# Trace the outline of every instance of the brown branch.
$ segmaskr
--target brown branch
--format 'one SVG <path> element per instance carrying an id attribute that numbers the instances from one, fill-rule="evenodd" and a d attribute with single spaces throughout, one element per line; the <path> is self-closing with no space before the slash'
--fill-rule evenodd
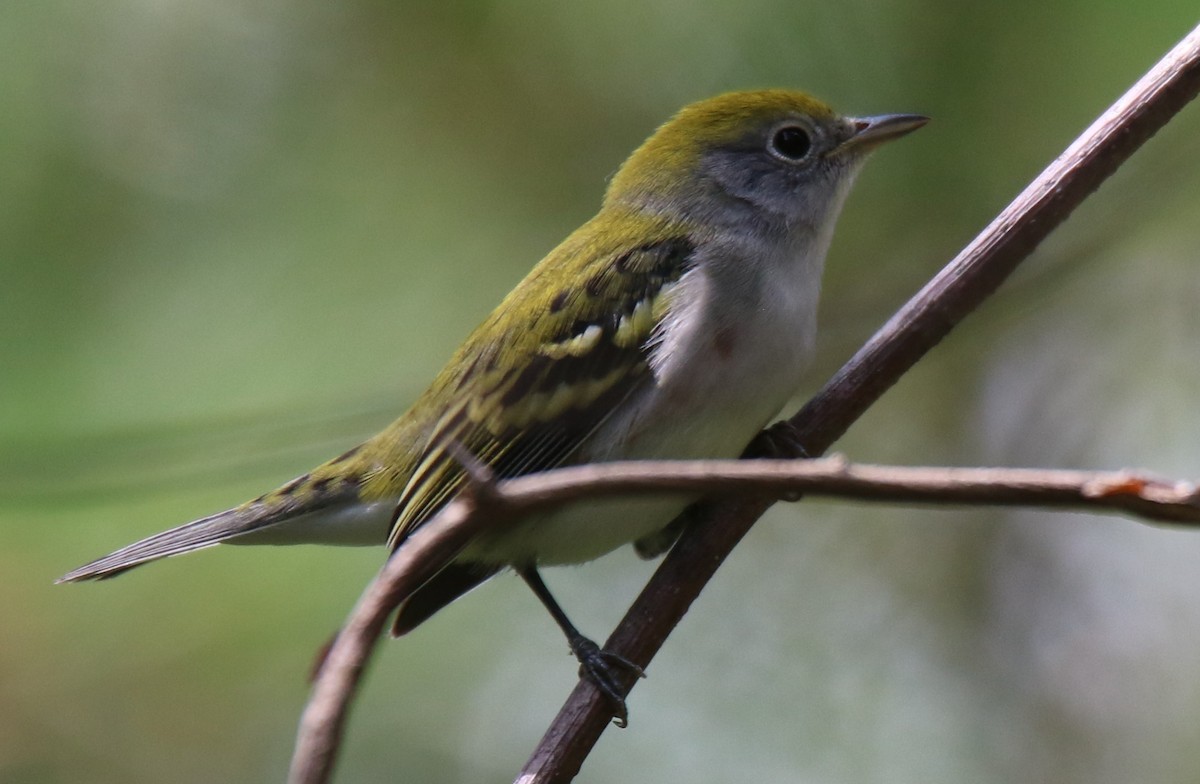
<path id="1" fill-rule="evenodd" d="M 508 519 L 523 517 L 581 500 L 601 497 L 679 494 L 781 499 L 794 493 L 872 502 L 1071 508 L 1118 512 L 1158 523 L 1200 526 L 1200 490 L 1195 482 L 1163 478 L 1141 470 L 1095 471 L 1024 468 L 937 467 L 854 464 L 839 455 L 817 459 L 762 460 L 622 461 L 562 468 L 489 484 L 486 503 L 455 501 L 440 515 L 430 545 L 417 545 L 429 559 L 443 555 L 442 542 L 462 540 L 449 530 L 461 526 L 474 533 L 481 518 L 493 525 L 498 513 Z M 413 568 L 404 564 L 396 570 L 406 573 Z M 379 602 L 391 597 L 380 592 Z"/>
<path id="2" fill-rule="evenodd" d="M 438 516 L 436 525 L 422 526 L 388 561 L 360 598 L 317 669 L 312 692 L 302 715 L 288 779 L 293 784 L 315 784 L 329 780 L 344 731 L 347 710 L 363 674 L 372 648 L 380 636 L 388 615 L 403 598 L 436 574 L 436 565 L 447 563 L 485 523 L 485 516 L 470 514 L 477 506 L 469 496 L 445 507 Z"/>
<path id="3" fill-rule="evenodd" d="M 586 498 L 672 493 L 703 494 L 724 498 L 743 496 L 778 500 L 796 493 L 877 502 L 1073 508 L 1121 512 L 1153 522 L 1200 526 L 1200 490 L 1194 482 L 1164 479 L 1145 472 L 1126 470 L 1109 472 L 1016 468 L 901 467 L 850 463 L 840 456 L 812 460 L 629 461 L 571 467 L 515 479 L 495 485 L 494 503 L 509 517 L 522 516 Z M 474 512 L 493 515 L 492 507 Z"/>
<path id="4" fill-rule="evenodd" d="M 853 465 L 838 457 L 817 460 L 620 462 L 575 467 L 489 484 L 481 502 L 467 495 L 450 504 L 396 553 L 360 600 L 325 661 L 301 724 L 290 780 L 296 783 L 322 782 L 328 778 L 344 726 L 347 707 L 363 671 L 363 665 L 398 597 L 433 575 L 430 565 L 444 562 L 481 528 L 495 523 L 497 514 L 509 517 L 528 514 L 585 498 L 675 492 L 780 498 L 798 492 L 871 501 L 1037 506 L 1120 511 L 1158 522 L 1200 525 L 1200 492 L 1194 483 L 1167 481 L 1138 471 L 1098 472 L 987 468 L 942 468 Z"/>
<path id="5" fill-rule="evenodd" d="M 821 454 L 848 429 L 853 422 L 959 322 L 993 292 L 1024 258 L 1127 158 L 1200 92 L 1200 30 L 1198 26 L 1088 129 L 938 275 L 911 300 L 835 376 L 792 420 L 809 455 Z M 604 646 L 645 668 L 728 553 L 768 507 L 769 502 L 744 500 L 709 505 L 664 561 Z M 603 698 L 584 681 L 573 691 L 517 779 L 523 784 L 571 781 L 606 726 L 612 713 Z"/>

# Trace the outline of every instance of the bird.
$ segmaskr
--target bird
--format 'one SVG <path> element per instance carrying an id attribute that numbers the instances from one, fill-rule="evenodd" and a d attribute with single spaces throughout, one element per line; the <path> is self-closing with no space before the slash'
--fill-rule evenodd
<path id="1" fill-rule="evenodd" d="M 929 118 L 912 113 L 846 117 L 806 92 L 763 88 L 722 94 L 683 107 L 630 155 L 608 182 L 599 211 L 547 254 L 468 337 L 412 407 L 378 434 L 270 492 L 237 506 L 143 539 L 67 573 L 58 582 L 108 579 L 148 562 L 221 544 L 385 544 L 395 550 L 471 482 L 469 458 L 500 480 L 569 465 L 632 459 L 736 458 L 798 390 L 813 350 L 821 276 L 836 221 L 856 175 L 873 149 L 923 126 Z M 551 613 L 586 676 L 611 700 L 618 724 L 627 717 L 620 670 L 642 674 L 636 665 L 596 645 L 573 625 L 541 580 L 541 567 L 589 561 L 631 542 L 647 557 L 663 553 L 675 539 L 677 517 L 692 498 L 606 498 L 489 526 L 398 605 L 392 628 L 396 636 L 407 633 L 460 596 L 507 568 L 519 574 Z"/>

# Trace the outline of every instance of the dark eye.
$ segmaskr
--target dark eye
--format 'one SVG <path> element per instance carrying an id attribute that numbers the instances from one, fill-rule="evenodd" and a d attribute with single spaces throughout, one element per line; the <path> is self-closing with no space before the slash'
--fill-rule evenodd
<path id="1" fill-rule="evenodd" d="M 770 142 L 770 146 L 773 153 L 782 158 L 789 161 L 800 161 L 808 154 L 812 146 L 812 141 L 810 135 L 804 128 L 796 126 L 785 126 L 775 132 Z"/>

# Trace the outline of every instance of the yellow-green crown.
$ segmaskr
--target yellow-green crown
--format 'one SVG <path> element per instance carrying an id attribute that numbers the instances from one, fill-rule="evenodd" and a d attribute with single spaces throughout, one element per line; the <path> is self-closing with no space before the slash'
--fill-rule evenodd
<path id="1" fill-rule="evenodd" d="M 688 105 L 657 129 L 624 163 L 613 178 L 606 193 L 606 202 L 618 200 L 625 195 L 650 191 L 664 191 L 687 183 L 696 172 L 698 160 L 704 151 L 733 143 L 752 131 L 795 115 L 808 116 L 820 124 L 834 121 L 838 116 L 827 104 L 803 92 L 783 89 L 768 89 L 727 93 Z"/>

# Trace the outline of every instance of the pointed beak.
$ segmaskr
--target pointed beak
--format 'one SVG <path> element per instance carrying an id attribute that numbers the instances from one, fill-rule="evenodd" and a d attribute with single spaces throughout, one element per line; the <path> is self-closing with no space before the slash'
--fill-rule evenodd
<path id="1" fill-rule="evenodd" d="M 922 115 L 910 114 L 890 114 L 847 119 L 853 134 L 833 150 L 830 155 L 841 155 L 851 151 L 862 154 L 885 142 L 904 136 L 928 123 L 930 118 Z"/>

